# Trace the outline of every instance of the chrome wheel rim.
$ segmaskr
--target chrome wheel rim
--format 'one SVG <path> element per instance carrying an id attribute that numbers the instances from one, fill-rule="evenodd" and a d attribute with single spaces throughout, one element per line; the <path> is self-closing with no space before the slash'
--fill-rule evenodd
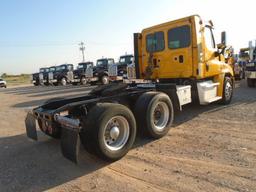
<path id="1" fill-rule="evenodd" d="M 168 105 L 164 102 L 158 102 L 153 111 L 152 116 L 153 121 L 155 130 L 159 131 L 163 131 L 167 125 L 169 121 L 169 119 L 170 113 Z"/>
<path id="2" fill-rule="evenodd" d="M 104 144 L 108 150 L 112 151 L 116 151 L 122 149 L 126 144 L 129 138 L 130 133 L 130 129 L 129 124 L 126 118 L 122 116 L 117 116 L 113 117 L 109 120 L 104 128 L 103 136 L 104 138 Z"/>
<path id="3" fill-rule="evenodd" d="M 232 88 L 233 90 L 231 83 L 229 82 L 227 82 L 225 88 L 225 94 L 226 100 L 229 100 L 231 98 L 232 92 Z"/>

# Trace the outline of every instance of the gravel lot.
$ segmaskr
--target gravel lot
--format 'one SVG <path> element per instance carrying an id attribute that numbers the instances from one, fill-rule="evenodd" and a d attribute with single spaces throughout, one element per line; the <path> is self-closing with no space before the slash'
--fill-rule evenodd
<path id="1" fill-rule="evenodd" d="M 0 191 L 6 192 L 11 191 L 71 191 L 177 191 L 185 192 L 212 191 L 239 191 L 243 192 L 256 191 L 256 89 L 249 89 L 243 81 L 237 82 L 232 104 L 228 106 L 214 104 L 207 106 L 187 105 L 182 112 L 176 115 L 175 124 L 167 136 L 159 140 L 150 140 L 138 138 L 133 149 L 121 160 L 111 164 L 102 161 L 82 150 L 81 161 L 78 166 L 62 157 L 60 150 L 60 142 L 41 135 L 41 142 L 35 142 L 29 141 L 26 136 L 24 122 L 26 111 L 32 107 L 42 104 L 46 99 L 57 97 L 69 97 L 85 94 L 92 88 L 75 86 L 59 87 L 34 87 L 30 86 L 4 89 L 0 89 L 0 114 L 1 118 L 0 125 Z"/>

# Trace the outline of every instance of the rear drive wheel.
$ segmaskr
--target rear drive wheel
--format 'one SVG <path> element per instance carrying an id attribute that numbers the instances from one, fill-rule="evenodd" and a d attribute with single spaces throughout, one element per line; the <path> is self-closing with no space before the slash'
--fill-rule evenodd
<path id="1" fill-rule="evenodd" d="M 107 160 L 113 161 L 117 160 L 121 158 L 129 151 L 133 144 L 136 136 L 136 124 L 135 119 L 131 111 L 126 107 L 122 105 L 118 104 L 102 103 L 94 106 L 89 112 L 88 116 L 84 119 L 83 124 L 83 128 L 81 132 L 81 140 L 87 150 Z"/>
<path id="2" fill-rule="evenodd" d="M 101 83 L 104 85 L 109 84 L 109 77 L 105 75 L 101 77 Z"/>
<path id="3" fill-rule="evenodd" d="M 230 103 L 232 99 L 233 93 L 233 83 L 230 77 L 225 77 L 224 79 L 223 90 L 223 94 L 221 102 L 221 104 L 225 104 L 224 105 L 230 104 Z"/>
<path id="4" fill-rule="evenodd" d="M 256 83 L 254 79 L 247 78 L 247 83 L 248 87 L 253 88 L 251 87 L 255 87 Z"/>
<path id="5" fill-rule="evenodd" d="M 174 118 L 174 114 L 173 105 L 171 100 L 167 94 L 156 92 L 148 92 L 140 96 L 136 103 L 135 107 L 135 111 L 137 122 L 137 123 L 143 134 L 156 139 L 160 138 L 167 134 L 171 127 Z"/>

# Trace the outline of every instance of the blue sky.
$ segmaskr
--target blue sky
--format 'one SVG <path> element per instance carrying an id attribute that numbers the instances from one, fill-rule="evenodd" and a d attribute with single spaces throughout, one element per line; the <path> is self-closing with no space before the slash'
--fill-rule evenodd
<path id="1" fill-rule="evenodd" d="M 81 61 L 82 57 L 78 47 L 79 41 L 84 41 L 86 45 L 86 60 L 94 61 L 98 58 L 105 57 L 112 57 L 116 59 L 125 52 L 132 53 L 133 47 L 133 33 L 141 31 L 143 28 L 193 14 L 200 14 L 207 20 L 212 19 L 216 26 L 216 33 L 226 30 L 228 34 L 228 41 L 232 43 L 236 48 L 243 46 L 247 46 L 249 40 L 255 38 L 254 34 L 256 34 L 255 27 L 247 30 L 251 24 L 249 22 L 253 17 L 254 7 L 254 1 L 246 0 L 239 4 L 234 1 L 222 1 L 218 0 L 214 1 L 206 0 L 180 0 L 176 1 L 172 0 L 124 0 L 120 1 L 114 0 L 96 0 L 92 1 L 80 0 L 2 0 L 0 4 L 0 74 L 4 72 L 15 74 L 24 73 L 30 73 L 36 71 L 39 67 L 55 65 L 65 63 L 71 63 L 76 64 Z"/>

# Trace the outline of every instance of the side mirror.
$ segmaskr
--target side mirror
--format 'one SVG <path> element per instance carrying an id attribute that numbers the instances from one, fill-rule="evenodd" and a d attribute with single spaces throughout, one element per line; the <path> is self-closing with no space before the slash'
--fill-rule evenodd
<path id="1" fill-rule="evenodd" d="M 221 34 L 221 44 L 225 46 L 226 46 L 226 32 L 224 30 Z"/>

